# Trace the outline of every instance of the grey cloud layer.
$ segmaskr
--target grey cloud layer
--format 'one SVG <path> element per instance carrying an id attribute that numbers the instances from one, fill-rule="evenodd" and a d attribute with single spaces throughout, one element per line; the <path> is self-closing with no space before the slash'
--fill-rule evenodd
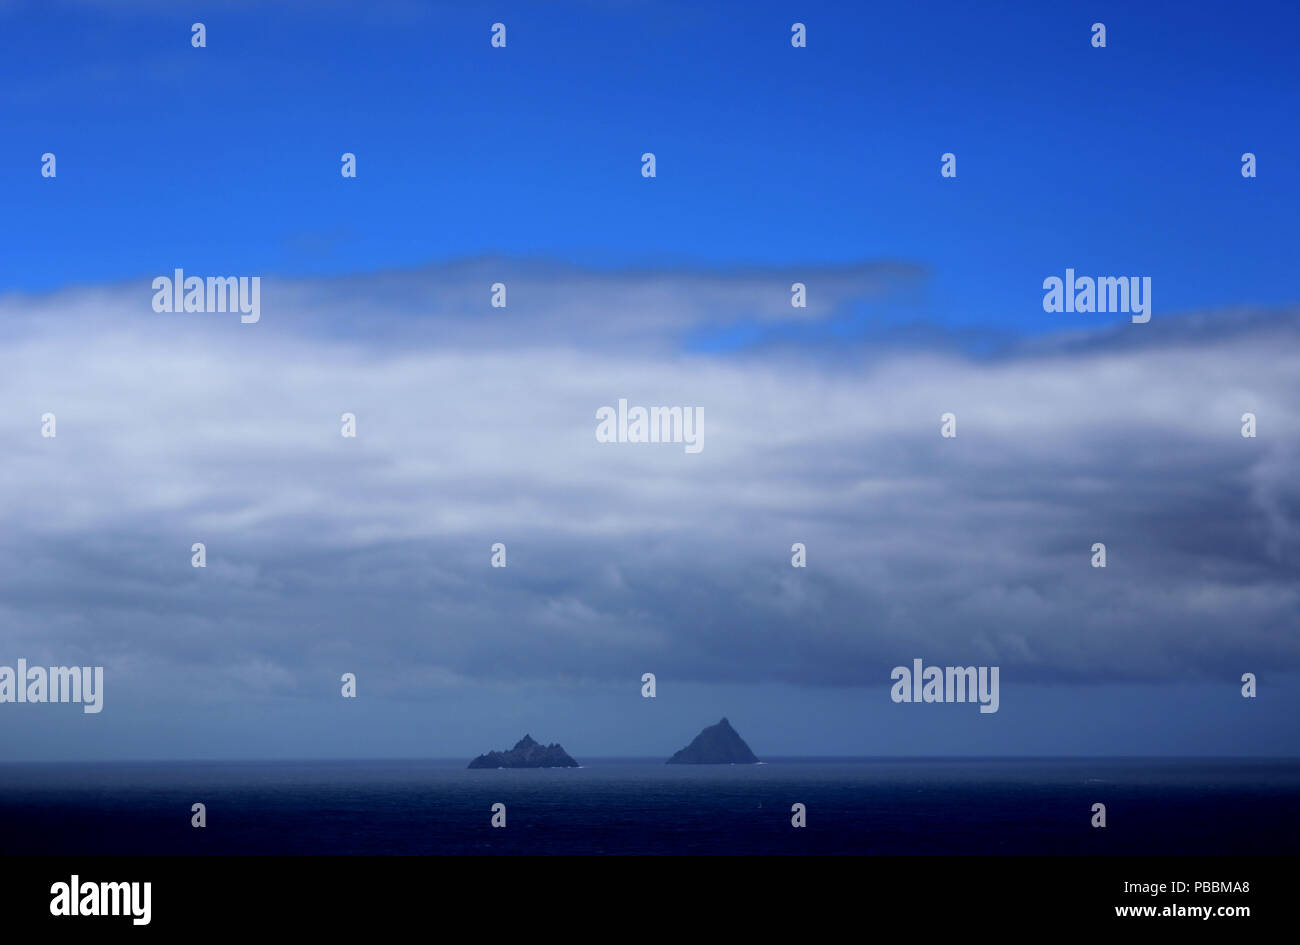
<path id="1" fill-rule="evenodd" d="M 681 351 L 690 330 L 735 319 L 812 319 L 916 275 L 906 267 L 866 266 L 816 272 L 593 273 L 528 264 L 509 277 L 510 309 L 485 306 L 496 263 L 480 262 L 349 280 L 264 285 L 262 324 L 244 327 L 230 314 L 153 314 L 147 284 L 0 300 L 0 435 L 6 447 L 0 481 L 11 500 L 0 513 L 0 659 L 107 664 L 117 678 L 213 702 L 239 693 L 333 693 L 339 670 L 365 672 L 369 686 L 397 693 L 483 681 L 628 678 L 648 669 L 679 679 L 843 684 L 886 680 L 889 666 L 906 661 L 994 663 L 1023 679 L 1235 678 L 1242 671 L 1298 669 L 1300 319 L 1295 312 L 1237 313 L 1124 328 L 1098 337 L 1047 340 L 990 359 L 916 348 L 820 363 L 815 357 L 759 352 L 723 357 Z M 703 406 L 705 449 L 595 442 L 595 410 L 624 396 L 633 403 Z M 818 280 L 823 309 L 791 311 L 788 284 Z M 509 568 L 488 568 L 491 542 L 508 543 Z M 1091 542 L 1108 543 L 1109 568 L 1088 567 Z M 1240 414 L 1258 413 L 1260 437 L 1240 438 Z M 191 542 L 207 543 L 209 568 L 189 567 Z M 793 541 L 808 544 L 808 570 L 789 567 Z M 957 413 L 958 438 L 940 439 L 939 415 Z M 39 416 L 57 413 L 58 439 L 40 438 Z M 357 413 L 358 439 L 338 435 L 343 411 Z"/>

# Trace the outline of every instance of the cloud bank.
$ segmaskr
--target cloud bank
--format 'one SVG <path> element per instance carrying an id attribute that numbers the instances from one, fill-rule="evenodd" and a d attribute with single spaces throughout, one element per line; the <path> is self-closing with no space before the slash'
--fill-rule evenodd
<path id="1" fill-rule="evenodd" d="M 105 665 L 109 679 L 171 699 L 216 702 L 250 694 L 336 694 L 340 671 L 364 673 L 370 691 L 413 695 L 465 685 L 627 680 L 652 667 L 663 680 L 832 686 L 886 682 L 890 666 L 911 661 L 1001 665 L 1004 677 L 1038 682 L 1235 679 L 1243 671 L 1300 669 L 1297 574 L 1300 557 L 1300 312 L 1221 312 L 1042 338 L 976 357 L 940 336 L 926 344 L 784 342 L 711 352 L 691 348 L 691 336 L 742 322 L 805 327 L 921 277 L 905 264 L 748 271 L 591 271 L 533 261 L 474 260 L 423 269 L 317 281 L 263 280 L 262 322 L 241 326 L 238 314 L 154 314 L 149 282 L 0 299 L 0 483 L 10 500 L 0 510 L 0 644 L 11 659 Z M 705 449 L 693 456 L 674 444 L 598 444 L 595 412 L 618 402 L 702 407 Z M 789 307 L 791 281 L 809 284 L 809 309 Z M 488 286 L 507 283 L 508 308 L 490 308 Z M 492 542 L 508 545 L 508 568 L 489 567 Z M 1107 544 L 1108 568 L 1090 567 L 1092 543 Z M 942 413 L 957 414 L 957 438 L 940 438 Z M 1240 436 L 1242 413 L 1258 415 L 1258 437 Z M 208 568 L 190 567 L 194 541 L 206 543 Z M 806 544 L 808 568 L 790 567 L 792 543 Z M 357 438 L 340 436 L 342 413 L 357 415 Z M 57 438 L 40 437 L 43 413 L 57 415 Z"/>

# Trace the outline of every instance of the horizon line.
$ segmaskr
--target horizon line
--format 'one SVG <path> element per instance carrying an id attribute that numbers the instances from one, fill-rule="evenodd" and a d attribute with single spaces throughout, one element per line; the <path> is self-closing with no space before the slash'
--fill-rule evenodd
<path id="1" fill-rule="evenodd" d="M 686 764 L 678 767 L 700 767 L 745 766 L 775 762 L 843 761 L 1110 761 L 1137 760 L 1162 761 L 1287 761 L 1300 762 L 1300 755 L 1180 755 L 1117 754 L 1113 755 L 773 755 L 754 763 Z M 305 757 L 255 757 L 91 759 L 0 759 L 0 766 L 39 764 L 182 764 L 271 763 L 297 764 L 312 763 L 409 762 L 467 763 L 463 756 L 417 757 L 409 756 L 335 757 Z M 588 760 L 600 762 L 667 762 L 662 755 L 591 755 Z M 543 770 L 524 768 L 500 768 L 480 770 Z"/>

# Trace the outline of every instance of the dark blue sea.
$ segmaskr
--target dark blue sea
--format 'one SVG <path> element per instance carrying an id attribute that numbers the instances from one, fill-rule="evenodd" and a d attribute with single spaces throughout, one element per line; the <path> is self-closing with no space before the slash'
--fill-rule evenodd
<path id="1" fill-rule="evenodd" d="M 1290 855 L 1300 851 L 1300 764 L 1292 760 L 1054 760 L 776 759 L 757 766 L 668 766 L 657 760 L 587 760 L 580 769 L 466 770 L 464 761 L 250 762 L 0 764 L 0 852 L 7 855 L 307 855 L 824 854 L 875 855 Z M 1090 827 L 1092 804 L 1106 804 L 1107 827 Z M 207 806 L 207 827 L 191 827 L 191 804 Z M 806 804 L 807 827 L 791 827 L 791 805 Z M 506 828 L 490 827 L 491 806 L 506 804 Z"/>

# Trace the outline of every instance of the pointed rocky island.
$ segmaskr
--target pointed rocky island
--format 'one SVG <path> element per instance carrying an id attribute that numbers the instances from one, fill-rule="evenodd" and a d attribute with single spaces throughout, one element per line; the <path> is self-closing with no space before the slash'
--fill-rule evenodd
<path id="1" fill-rule="evenodd" d="M 759 761 L 725 717 L 720 722 L 702 730 L 689 745 L 676 753 L 668 760 L 667 764 L 755 764 Z"/>
<path id="2" fill-rule="evenodd" d="M 494 751 L 478 756 L 469 763 L 468 768 L 530 768 L 581 767 L 557 742 L 547 746 L 540 745 L 527 734 L 509 751 Z"/>

